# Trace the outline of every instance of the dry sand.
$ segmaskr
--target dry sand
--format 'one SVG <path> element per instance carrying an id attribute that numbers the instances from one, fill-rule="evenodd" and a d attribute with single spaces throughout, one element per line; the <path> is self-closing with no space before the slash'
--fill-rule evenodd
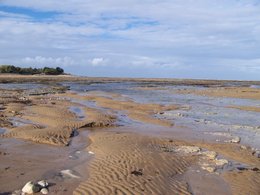
<path id="1" fill-rule="evenodd" d="M 95 158 L 91 163 L 89 167 L 90 173 L 89 179 L 85 182 L 81 183 L 74 193 L 75 194 L 189 194 L 189 187 L 182 174 L 194 163 L 198 160 L 196 156 L 181 156 L 166 152 L 158 151 L 157 148 L 163 145 L 168 144 L 175 145 L 180 143 L 171 142 L 157 138 L 153 138 L 145 136 L 128 133 L 115 133 L 99 132 L 91 135 L 90 138 L 93 144 L 87 149 L 95 152 Z M 137 174 L 133 174 L 135 170 Z"/>
<path id="2" fill-rule="evenodd" d="M 260 190 L 259 183 L 260 181 L 259 172 L 260 160 L 252 156 L 250 150 L 242 150 L 237 144 L 212 144 L 201 142 L 180 141 L 175 139 L 152 137 L 131 133 L 122 133 L 118 132 L 96 132 L 90 135 L 92 143 L 87 149 L 95 153 L 95 158 L 91 162 L 89 167 L 90 177 L 84 182 L 83 182 L 75 189 L 74 194 L 194 194 L 259 194 Z M 199 155 L 182 155 L 171 152 L 167 149 L 182 146 L 191 146 L 195 145 L 210 151 L 215 151 L 223 156 L 236 162 L 244 163 L 251 168 L 240 171 L 236 169 L 228 171 L 224 171 L 219 175 L 201 171 L 197 172 L 198 168 L 192 169 L 198 166 L 201 156 Z M 140 171 L 140 175 L 133 174 L 133 171 Z M 210 163 L 211 159 L 205 162 Z M 256 170 L 251 169 L 256 168 Z"/>

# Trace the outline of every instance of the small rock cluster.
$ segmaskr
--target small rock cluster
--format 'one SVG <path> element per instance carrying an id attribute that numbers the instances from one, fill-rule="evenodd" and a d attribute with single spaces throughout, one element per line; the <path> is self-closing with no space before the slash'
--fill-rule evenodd
<path id="1" fill-rule="evenodd" d="M 240 137 L 236 136 L 230 140 L 228 141 L 231 143 L 240 143 L 241 139 Z"/>
<path id="2" fill-rule="evenodd" d="M 224 142 L 231 143 L 240 143 L 241 139 L 239 136 L 235 136 L 229 133 L 221 132 L 204 132 L 204 134 L 215 135 L 213 136 L 218 136 L 226 138 L 227 138 L 229 139 L 224 141 Z M 215 140 L 218 142 L 220 142 L 220 140 L 218 139 Z"/>
<path id="3" fill-rule="evenodd" d="M 256 158 L 260 158 L 260 150 L 256 149 L 251 149 L 253 150 L 252 155 L 256 157 Z"/>
<path id="4" fill-rule="evenodd" d="M 211 173 L 215 172 L 218 168 L 223 168 L 223 166 L 229 164 L 229 161 L 225 159 L 218 159 L 217 157 L 217 153 L 214 151 L 204 151 L 206 152 L 201 152 L 202 156 L 200 163 L 199 163 L 202 169 L 207 171 Z"/>
<path id="5" fill-rule="evenodd" d="M 166 152 L 174 152 L 178 153 L 182 155 L 201 155 L 199 164 L 201 168 L 201 169 L 205 170 L 211 173 L 215 172 L 218 169 L 222 169 L 224 166 L 229 164 L 229 161 L 225 159 L 217 158 L 217 154 L 218 155 L 215 151 L 211 151 L 205 150 L 207 151 L 202 150 L 200 147 L 194 146 L 178 146 L 174 147 L 169 147 L 171 148 L 166 147 L 162 147 L 163 151 Z"/>
<path id="6" fill-rule="evenodd" d="M 162 148 L 164 152 L 173 152 L 180 153 L 185 155 L 186 154 L 190 154 L 199 152 L 201 149 L 199 147 L 195 146 L 185 146 L 169 147 L 165 147 L 163 146 Z"/>
<path id="7" fill-rule="evenodd" d="M 35 183 L 31 181 L 27 182 L 22 189 L 23 190 L 18 190 L 12 193 L 12 195 L 21 195 L 19 194 L 23 195 L 32 194 L 40 192 L 45 195 L 49 193 L 48 187 L 49 185 L 47 181 L 43 180 L 42 180 Z"/>

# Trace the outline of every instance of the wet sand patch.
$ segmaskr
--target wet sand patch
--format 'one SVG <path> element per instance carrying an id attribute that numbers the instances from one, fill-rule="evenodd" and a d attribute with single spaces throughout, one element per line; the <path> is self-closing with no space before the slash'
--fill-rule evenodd
<path id="1" fill-rule="evenodd" d="M 237 98 L 252 99 L 256 100 L 260 100 L 260 89 L 256 88 L 244 87 L 209 87 L 211 88 L 200 89 L 202 90 L 190 89 L 179 89 L 174 91 L 174 92 L 182 94 L 194 94 L 203 96 L 218 97 Z"/>
<path id="2" fill-rule="evenodd" d="M 139 121 L 146 123 L 150 123 L 158 125 L 167 126 L 171 126 L 174 124 L 171 122 L 166 120 L 162 120 L 155 117 L 156 114 L 169 110 L 175 110 L 179 108 L 179 106 L 175 105 L 170 105 L 148 104 L 142 104 L 129 100 L 130 99 L 124 100 L 120 100 L 108 97 L 100 96 L 99 94 L 95 95 L 91 94 L 79 95 L 71 93 L 68 97 L 84 100 L 95 102 L 98 106 L 103 108 L 110 109 L 113 111 L 124 111 L 131 119 Z"/>
<path id="3" fill-rule="evenodd" d="M 259 112 L 260 112 L 260 107 L 255 106 L 257 107 L 247 106 L 237 106 L 231 105 L 233 106 L 228 106 L 228 108 L 232 108 L 246 111 Z"/>

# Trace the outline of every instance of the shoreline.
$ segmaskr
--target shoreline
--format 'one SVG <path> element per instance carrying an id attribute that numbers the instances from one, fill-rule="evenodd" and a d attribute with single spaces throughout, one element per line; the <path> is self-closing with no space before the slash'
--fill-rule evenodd
<path id="1" fill-rule="evenodd" d="M 142 102 L 118 93 L 90 91 L 81 92 L 62 90 L 47 85 L 46 89 L 37 93 L 28 93 L 28 89 L 24 89 L 22 94 L 20 89 L 0 89 L 7 92 L 0 97 L 1 105 L 1 128 L 9 130 L 0 135 L 0 158 L 1 162 L 0 169 L 0 193 L 6 193 L 21 189 L 25 183 L 31 180 L 38 180 L 45 179 L 52 184 L 49 188 L 50 193 L 61 194 L 113 194 L 117 193 L 134 194 L 170 194 L 175 193 L 188 194 L 195 193 L 232 194 L 247 193 L 256 194 L 260 192 L 259 184 L 260 162 L 253 152 L 252 148 L 238 143 L 227 143 L 235 138 L 225 134 L 218 134 L 214 131 L 204 135 L 202 131 L 195 131 L 177 123 L 177 117 L 172 121 L 161 116 L 168 112 L 176 112 L 178 117 L 183 117 L 177 112 L 191 110 L 185 105 L 179 105 L 172 103 L 164 105 L 154 102 Z M 215 141 L 220 138 L 220 142 Z"/>
<path id="2" fill-rule="evenodd" d="M 48 83 L 49 81 L 62 82 L 70 81 L 73 82 L 143 82 L 159 84 L 187 85 L 210 86 L 225 86 L 230 84 L 237 85 L 242 85 L 240 84 L 247 86 L 256 85 L 260 85 L 260 81 L 254 80 L 255 81 L 245 80 L 246 81 L 240 80 L 217 80 L 211 79 L 213 80 L 207 79 L 191 79 L 169 78 L 135 78 L 113 77 L 90 77 L 86 76 L 68 75 L 27 75 L 5 74 L 0 74 L 0 83 L 13 83 L 18 82 L 22 83 L 31 82 L 46 82 Z"/>

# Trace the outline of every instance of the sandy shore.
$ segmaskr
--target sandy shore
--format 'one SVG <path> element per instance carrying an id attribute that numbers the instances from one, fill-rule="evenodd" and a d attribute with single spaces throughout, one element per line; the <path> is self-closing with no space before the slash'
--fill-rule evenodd
<path id="1" fill-rule="evenodd" d="M 173 122 L 156 116 L 161 113 L 178 110 L 182 105 L 169 104 L 165 105 L 153 103 L 141 103 L 116 93 L 100 92 L 94 91 L 79 93 L 54 88 L 45 93 L 29 94 L 19 90 L 2 89 L 0 100 L 0 123 L 5 133 L 0 134 L 0 193 L 9 194 L 22 188 L 25 183 L 31 180 L 35 181 L 45 179 L 51 183 L 49 190 L 50 194 L 260 194 L 260 160 L 252 154 L 252 150 L 249 146 L 245 146 L 235 143 L 218 143 L 207 140 L 199 136 L 186 138 L 187 130 L 180 127 L 175 127 Z M 241 88 L 232 90 L 222 89 L 217 92 L 211 88 L 202 92 L 214 96 L 236 97 L 258 99 L 258 89 Z M 151 127 L 159 132 L 168 132 L 163 134 L 151 134 L 147 133 Z M 235 108 L 251 111 L 258 108 L 235 107 Z M 185 93 L 196 93 L 193 91 L 185 91 Z M 200 83 L 206 86 L 205 80 Z M 217 83 L 213 81 L 207 84 Z M 119 122 L 124 119 L 128 121 Z"/>
<path id="2" fill-rule="evenodd" d="M 186 94 L 193 94 L 205 96 L 218 97 L 240 98 L 259 100 L 260 100 L 260 89 L 256 88 L 244 87 L 219 87 L 215 88 L 209 88 L 198 90 L 190 89 L 178 90 L 177 93 Z"/>

